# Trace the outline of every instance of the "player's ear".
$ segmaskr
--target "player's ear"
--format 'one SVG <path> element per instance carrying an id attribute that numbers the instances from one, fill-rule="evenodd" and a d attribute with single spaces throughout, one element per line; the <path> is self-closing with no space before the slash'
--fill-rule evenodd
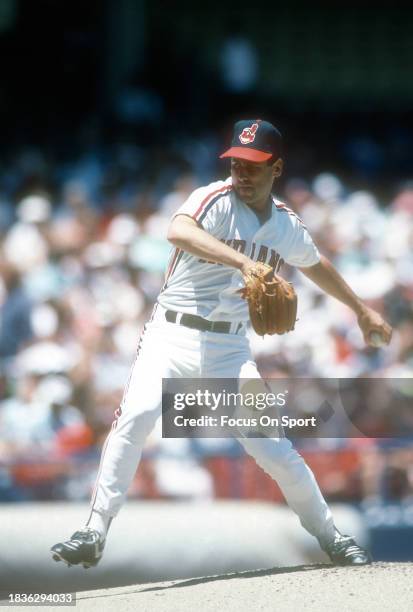
<path id="1" fill-rule="evenodd" d="M 272 165 L 272 169 L 273 175 L 274 178 L 278 178 L 282 175 L 284 163 L 282 158 L 278 158 Z"/>

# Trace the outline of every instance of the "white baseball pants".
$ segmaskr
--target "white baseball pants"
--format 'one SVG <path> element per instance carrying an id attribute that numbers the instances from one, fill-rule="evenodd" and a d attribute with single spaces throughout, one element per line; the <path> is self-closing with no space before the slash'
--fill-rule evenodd
<path id="1" fill-rule="evenodd" d="M 259 374 L 250 352 L 249 343 L 244 333 L 238 334 L 226 334 L 211 332 L 203 332 L 165 321 L 164 308 L 157 304 L 150 322 L 146 324 L 140 340 L 137 354 L 120 407 L 115 414 L 115 419 L 102 451 L 102 456 L 90 509 L 109 519 L 117 514 L 125 500 L 128 488 L 136 472 L 145 441 L 161 414 L 162 378 L 182 377 L 187 378 L 258 378 Z M 247 453 L 253 457 L 259 466 L 277 482 L 290 507 L 296 512 L 303 527 L 323 544 L 331 541 L 334 536 L 334 526 L 331 512 L 322 495 L 312 472 L 287 438 L 238 438 Z"/>

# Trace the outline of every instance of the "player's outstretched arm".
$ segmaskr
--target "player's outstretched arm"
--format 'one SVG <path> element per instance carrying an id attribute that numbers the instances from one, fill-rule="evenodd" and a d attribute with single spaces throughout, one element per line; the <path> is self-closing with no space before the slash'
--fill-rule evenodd
<path id="1" fill-rule="evenodd" d="M 195 220 L 189 216 L 181 214 L 174 217 L 170 224 L 168 231 L 167 238 L 173 245 L 189 253 L 205 260 L 230 266 L 239 270 L 244 274 L 252 267 L 256 265 L 251 259 L 220 241 L 199 226 Z"/>
<path id="2" fill-rule="evenodd" d="M 379 313 L 369 307 L 357 296 L 332 264 L 325 256 L 321 256 L 320 262 L 313 266 L 304 268 L 300 268 L 300 271 L 321 288 L 325 292 L 339 300 L 351 308 L 355 313 L 358 319 L 358 323 L 363 334 L 366 344 L 375 346 L 375 334 L 379 334 L 386 345 L 391 341 L 392 330 L 391 326 L 383 319 Z"/>

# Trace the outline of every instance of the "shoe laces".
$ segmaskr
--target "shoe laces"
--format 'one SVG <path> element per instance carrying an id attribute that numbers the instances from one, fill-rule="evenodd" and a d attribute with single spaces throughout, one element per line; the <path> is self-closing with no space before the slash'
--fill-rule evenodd
<path id="1" fill-rule="evenodd" d="M 80 543 L 84 542 L 90 539 L 90 538 L 94 541 L 96 540 L 96 536 L 97 536 L 97 540 L 100 540 L 100 537 L 98 533 L 94 530 L 88 526 L 85 526 L 85 527 L 77 531 L 72 535 L 71 539 L 72 541 L 76 541 Z"/>
<path id="2" fill-rule="evenodd" d="M 349 536 L 338 535 L 334 541 L 328 547 L 330 552 L 338 554 L 345 552 L 347 554 L 351 554 L 360 551 L 360 547 L 356 544 L 353 538 Z"/>

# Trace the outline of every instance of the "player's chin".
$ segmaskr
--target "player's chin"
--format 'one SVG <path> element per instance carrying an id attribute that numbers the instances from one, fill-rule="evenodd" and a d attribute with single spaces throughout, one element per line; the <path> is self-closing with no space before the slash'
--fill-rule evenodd
<path id="1" fill-rule="evenodd" d="M 254 202 L 255 198 L 255 191 L 253 187 L 241 186 L 237 186 L 236 190 L 240 199 L 246 203 Z"/>

